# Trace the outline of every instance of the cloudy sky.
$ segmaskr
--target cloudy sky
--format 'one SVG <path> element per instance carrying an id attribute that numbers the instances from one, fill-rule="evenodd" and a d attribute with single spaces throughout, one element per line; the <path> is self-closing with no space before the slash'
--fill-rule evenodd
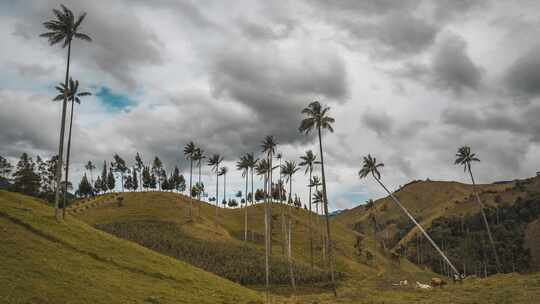
<path id="1" fill-rule="evenodd" d="M 460 145 L 470 145 L 483 161 L 473 167 L 478 180 L 484 183 L 534 175 L 540 167 L 540 2 L 535 0 L 502 1 L 460 0 L 391 0 L 207 1 L 158 0 L 66 1 L 75 12 L 88 12 L 82 30 L 93 38 L 93 42 L 74 41 L 72 57 L 72 76 L 94 95 L 76 107 L 73 145 L 74 183 L 81 176 L 83 163 L 89 160 L 99 164 L 117 152 L 131 162 L 138 150 L 148 162 L 157 154 L 169 168 L 175 165 L 186 167 L 181 148 L 191 139 L 209 153 L 222 153 L 228 161 L 226 165 L 233 169 L 235 160 L 244 152 L 260 152 L 260 141 L 267 135 L 275 135 L 285 159 L 297 160 L 307 149 L 317 149 L 315 138 L 299 134 L 300 111 L 311 101 L 318 100 L 331 107 L 331 115 L 336 119 L 335 132 L 324 134 L 331 209 L 351 207 L 369 198 L 383 195 L 372 180 L 358 180 L 357 173 L 363 156 L 370 153 L 385 163 L 383 178 L 392 189 L 413 179 L 467 180 L 462 170 L 453 164 L 455 152 Z M 63 80 L 66 51 L 59 46 L 51 47 L 38 35 L 44 31 L 41 23 L 53 16 L 51 10 L 61 3 L 54 0 L 0 0 L 0 154 L 14 161 L 23 152 L 51 156 L 57 148 L 61 105 L 51 102 L 55 85 Z M 241 174 L 234 172 L 229 177 L 231 193 L 242 188 Z M 294 186 L 305 199 L 307 179 L 298 173 Z M 206 184 L 213 185 L 214 179 L 208 174 Z"/>

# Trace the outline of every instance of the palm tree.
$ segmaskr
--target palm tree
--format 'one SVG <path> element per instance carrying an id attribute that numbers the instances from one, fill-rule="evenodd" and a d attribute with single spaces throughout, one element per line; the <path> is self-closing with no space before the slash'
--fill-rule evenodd
<path id="1" fill-rule="evenodd" d="M 358 174 L 360 178 L 364 178 L 371 175 L 388 194 L 396 204 L 409 218 L 412 221 L 428 240 L 445 261 L 452 269 L 457 277 L 460 277 L 459 271 L 458 271 L 447 257 L 427 233 L 425 230 L 416 220 L 394 195 L 393 193 L 388 190 L 386 186 L 382 183 L 379 168 L 385 167 L 383 163 L 377 163 L 376 159 L 370 155 L 365 156 L 363 159 L 363 164 L 361 169 Z"/>
<path id="2" fill-rule="evenodd" d="M 298 168 L 296 162 L 292 161 L 286 161 L 284 165 L 281 168 L 281 172 L 286 178 L 289 183 L 289 196 L 288 200 L 289 204 L 288 213 L 288 235 L 287 239 L 288 251 L 289 273 L 290 273 L 291 285 L 296 292 L 296 288 L 293 269 L 292 252 L 292 225 L 291 220 L 292 214 L 291 216 L 292 200 L 292 176 L 301 168 Z"/>
<path id="3" fill-rule="evenodd" d="M 195 154 L 194 152 L 193 160 L 197 162 L 198 170 L 198 183 L 201 184 L 202 184 L 201 177 L 201 172 L 202 162 L 205 157 L 203 149 L 197 148 Z M 200 200 L 200 194 L 202 193 L 199 193 L 198 200 Z"/>
<path id="4" fill-rule="evenodd" d="M 66 95 L 71 103 L 71 108 L 69 129 L 68 134 L 68 141 L 66 157 L 65 176 L 65 182 L 67 185 L 68 178 L 70 158 L 72 131 L 73 116 L 75 103 L 81 104 L 79 103 L 81 102 L 80 98 L 92 95 L 88 92 L 78 92 L 79 86 L 78 80 L 74 81 L 71 77 L 67 89 L 64 84 L 60 83 L 56 88 L 59 93 L 52 101 L 58 101 L 63 100 Z M 63 201 L 62 208 L 62 217 L 65 218 L 65 211 L 67 200 L 67 191 L 64 191 Z"/>
<path id="5" fill-rule="evenodd" d="M 184 148 L 184 154 L 186 158 L 190 161 L 190 182 L 189 186 L 190 202 L 189 217 L 193 216 L 192 215 L 193 202 L 192 191 L 192 182 L 193 164 L 194 158 L 197 152 L 197 148 L 193 142 L 189 142 Z"/>
<path id="6" fill-rule="evenodd" d="M 282 178 L 282 174 L 281 170 L 282 164 L 282 160 L 283 156 L 282 153 L 277 153 L 275 158 L 279 160 L 279 165 L 280 171 L 278 183 L 277 188 L 278 186 L 278 194 L 281 212 L 282 234 L 282 246 L 281 244 L 282 250 L 282 254 L 285 255 L 286 241 L 286 226 L 282 196 L 283 185 Z"/>
<path id="7" fill-rule="evenodd" d="M 216 173 L 216 197 L 215 195 L 216 203 L 215 215 L 216 217 L 216 222 L 217 224 L 218 215 L 219 193 L 218 189 L 219 183 L 219 167 L 222 161 L 223 161 L 223 157 L 218 154 L 214 154 L 209 158 L 208 162 L 208 166 L 210 166 L 212 171 Z"/>
<path id="8" fill-rule="evenodd" d="M 245 195 L 244 226 L 245 230 L 244 237 L 244 241 L 247 241 L 248 229 L 248 201 L 247 197 L 248 193 L 249 171 L 250 167 L 250 160 L 248 154 L 244 155 L 244 157 L 243 155 L 237 163 L 237 168 L 238 170 L 242 170 L 242 177 L 245 177 L 245 190 L 244 197 Z"/>
<path id="9" fill-rule="evenodd" d="M 228 168 L 226 167 L 221 167 L 219 172 L 218 175 L 219 176 L 223 176 L 224 178 L 224 183 L 223 181 L 224 186 L 223 197 L 223 203 L 226 207 L 226 175 L 228 172 Z"/>
<path id="10" fill-rule="evenodd" d="M 269 282 L 270 266 L 270 249 L 269 244 L 270 240 L 269 229 L 269 214 L 267 198 L 265 197 L 264 219 L 265 227 L 265 259 L 266 291 L 266 295 L 267 301 L 269 294 L 269 288 L 270 280 Z M 258 174 L 263 178 L 264 182 L 264 186 L 265 196 L 267 196 L 268 183 L 270 172 L 270 165 L 267 157 L 258 162 L 255 168 Z"/>
<path id="11" fill-rule="evenodd" d="M 258 159 L 255 158 L 253 153 L 246 153 L 244 157 L 247 165 L 251 172 L 251 204 L 253 207 L 254 203 L 254 196 L 255 198 L 254 189 L 254 176 L 255 166 L 257 165 Z M 247 204 L 247 198 L 246 200 L 246 206 Z"/>
<path id="12" fill-rule="evenodd" d="M 479 162 L 480 160 L 476 155 L 476 154 L 471 152 L 471 148 L 467 146 L 462 146 L 464 147 L 459 148 L 456 156 L 455 165 L 463 165 L 464 171 L 469 173 L 473 186 L 473 192 L 476 198 L 477 203 L 478 203 L 483 220 L 489 239 L 495 259 L 496 263 L 497 272 L 501 272 L 501 265 L 491 231 L 484 209 L 484 206 L 476 190 L 476 186 L 474 177 L 472 173 L 471 166 L 472 162 Z"/>
<path id="13" fill-rule="evenodd" d="M 90 173 L 91 178 L 91 182 L 92 188 L 94 184 L 93 177 L 93 170 L 96 169 L 95 165 L 91 162 L 93 161 L 87 161 L 89 162 L 85 165 L 85 169 L 89 171 Z"/>
<path id="14" fill-rule="evenodd" d="M 328 210 L 328 203 L 327 188 L 324 167 L 324 157 L 322 145 L 322 130 L 326 129 L 333 133 L 332 123 L 336 122 L 333 117 L 328 116 L 329 107 L 323 106 L 317 101 L 314 101 L 302 110 L 302 114 L 306 115 L 307 117 L 303 119 L 299 128 L 300 132 L 308 134 L 315 129 L 317 130 L 319 144 L 322 181 L 324 202 L 323 205 L 325 214 L 327 235 L 326 250 L 328 257 L 327 262 L 329 267 L 333 292 L 336 297 L 337 295 L 333 261 L 331 237 Z"/>
<path id="15" fill-rule="evenodd" d="M 316 156 L 311 150 L 307 150 L 305 155 L 300 157 L 302 161 L 299 165 L 305 167 L 305 174 L 309 174 L 309 182 L 312 178 L 313 167 L 316 162 Z M 314 268 L 313 259 L 313 236 L 311 219 L 312 215 L 311 199 L 312 195 L 311 187 L 309 185 L 309 204 L 308 202 L 309 210 L 309 225 L 310 247 L 310 257 L 311 267 Z"/>
<path id="16" fill-rule="evenodd" d="M 324 264 L 326 261 L 326 239 L 323 227 L 321 227 L 320 222 L 320 217 L 318 213 L 319 205 L 321 205 L 321 209 L 322 209 L 322 205 L 324 201 L 324 197 L 323 196 L 322 191 L 318 190 L 318 186 L 321 185 L 320 180 L 319 182 L 318 177 L 314 176 L 314 179 L 317 178 L 317 180 L 313 180 L 311 184 L 312 186 L 316 188 L 314 193 L 312 197 L 312 201 L 316 206 L 317 221 L 317 225 L 320 229 L 320 232 L 322 248 L 321 252 L 322 254 L 322 260 Z"/>
<path id="17" fill-rule="evenodd" d="M 39 36 L 48 38 L 48 41 L 51 46 L 61 43 L 63 48 L 67 47 L 67 64 L 65 76 L 64 87 L 67 89 L 68 85 L 70 62 L 72 41 L 74 38 L 90 42 L 93 40 L 86 34 L 80 32 L 80 27 L 87 14 L 82 12 L 76 19 L 71 9 L 70 11 L 66 6 L 61 5 L 61 10 L 57 9 L 53 9 L 53 11 L 55 18 L 44 22 L 43 25 L 49 31 Z M 58 162 L 56 174 L 55 205 L 55 217 L 59 220 L 59 206 L 60 190 L 59 185 L 61 185 L 64 137 L 67 106 L 68 97 L 66 89 L 65 92 L 62 107 L 61 124 L 59 144 Z"/>

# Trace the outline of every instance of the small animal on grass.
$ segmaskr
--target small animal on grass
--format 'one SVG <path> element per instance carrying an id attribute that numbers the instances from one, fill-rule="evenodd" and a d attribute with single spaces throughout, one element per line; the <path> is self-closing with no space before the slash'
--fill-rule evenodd
<path id="1" fill-rule="evenodd" d="M 441 287 L 447 284 L 447 282 L 442 279 L 438 278 L 432 278 L 431 281 L 431 286 L 434 287 L 438 287 L 443 288 Z"/>
<path id="2" fill-rule="evenodd" d="M 431 286 L 427 284 L 423 284 L 417 281 L 416 283 L 416 287 L 422 289 L 432 289 L 432 286 Z"/>

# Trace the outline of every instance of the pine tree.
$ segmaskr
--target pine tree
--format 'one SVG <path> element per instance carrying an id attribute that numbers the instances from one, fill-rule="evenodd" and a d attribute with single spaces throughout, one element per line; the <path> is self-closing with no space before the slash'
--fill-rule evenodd
<path id="1" fill-rule="evenodd" d="M 100 190 L 105 193 L 108 189 L 108 183 L 107 166 L 106 161 L 103 162 L 103 167 L 101 175 L 101 188 Z"/>
<path id="2" fill-rule="evenodd" d="M 139 187 L 139 183 L 137 173 L 138 170 L 135 168 L 133 168 L 132 183 L 132 190 L 136 191 Z"/>
<path id="3" fill-rule="evenodd" d="M 106 177 L 107 183 L 107 189 L 111 191 L 113 191 L 115 188 L 115 183 L 116 183 L 114 175 L 111 168 L 109 168 L 109 171 Z"/>
<path id="4" fill-rule="evenodd" d="M 159 190 L 161 187 L 162 167 L 162 165 L 163 165 L 160 159 L 156 156 L 152 164 L 152 174 L 157 178 L 158 188 Z"/>
<path id="5" fill-rule="evenodd" d="M 129 170 L 124 160 L 117 154 L 113 155 L 114 160 L 111 165 L 114 171 L 115 172 L 120 174 L 121 176 L 121 191 L 124 192 L 124 176 Z"/>
<path id="6" fill-rule="evenodd" d="M 156 189 L 157 184 L 157 180 L 156 176 L 152 173 L 150 176 L 150 188 L 152 189 Z"/>
<path id="7" fill-rule="evenodd" d="M 128 191 L 133 189 L 133 183 L 132 176 L 130 175 L 128 175 L 125 180 L 124 185 L 124 186 Z"/>
<path id="8" fill-rule="evenodd" d="M 142 174 L 143 186 L 145 189 L 146 191 L 151 185 L 151 179 L 150 171 L 148 166 L 145 166 L 143 169 Z"/>
<path id="9" fill-rule="evenodd" d="M 16 166 L 16 170 L 13 174 L 13 191 L 22 193 L 27 195 L 34 196 L 38 196 L 40 188 L 40 179 L 39 175 L 35 171 L 35 164 L 32 159 L 25 152 L 21 156 L 19 161 Z"/>
<path id="10" fill-rule="evenodd" d="M 78 194 L 83 197 L 87 197 L 92 195 L 93 194 L 93 190 L 91 185 L 89 181 L 88 180 L 86 173 L 85 173 L 82 178 L 78 188 Z"/>
<path id="11" fill-rule="evenodd" d="M 94 183 L 94 188 L 95 190 L 98 194 L 102 192 L 103 187 L 103 183 L 100 176 L 99 175 Z"/>
<path id="12" fill-rule="evenodd" d="M 6 179 L 8 179 L 10 174 L 12 170 L 12 166 L 9 161 L 5 158 L 1 156 L 0 157 L 0 176 Z"/>

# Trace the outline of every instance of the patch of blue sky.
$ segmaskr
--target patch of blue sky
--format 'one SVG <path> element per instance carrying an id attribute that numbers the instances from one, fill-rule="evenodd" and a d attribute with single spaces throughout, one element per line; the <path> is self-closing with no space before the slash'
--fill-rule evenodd
<path id="1" fill-rule="evenodd" d="M 92 88 L 96 97 L 107 110 L 114 113 L 124 111 L 128 111 L 138 103 L 129 96 L 130 95 L 114 92 L 109 88 L 104 86 L 97 88 Z"/>

